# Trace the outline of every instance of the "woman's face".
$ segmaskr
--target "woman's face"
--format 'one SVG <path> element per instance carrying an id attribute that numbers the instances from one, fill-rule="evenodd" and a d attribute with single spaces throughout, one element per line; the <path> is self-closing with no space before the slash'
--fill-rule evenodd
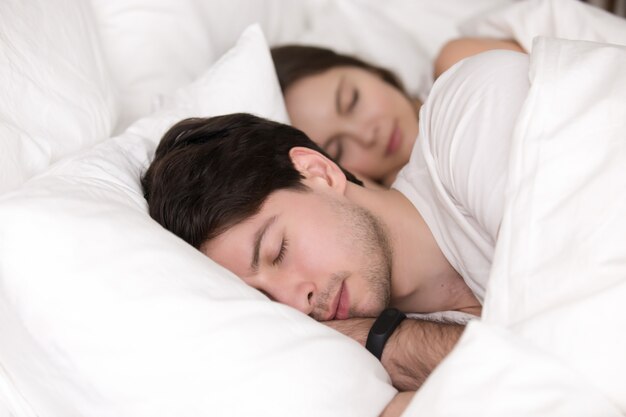
<path id="1" fill-rule="evenodd" d="M 336 67 L 321 73 L 300 79 L 287 89 L 285 96 L 286 106 L 293 126 L 303 131 L 348 170 L 372 180 L 388 185 L 392 183 L 399 170 L 407 163 L 418 132 L 418 119 L 412 103 L 402 92 L 384 81 L 377 75 L 367 70 L 356 67 Z"/>

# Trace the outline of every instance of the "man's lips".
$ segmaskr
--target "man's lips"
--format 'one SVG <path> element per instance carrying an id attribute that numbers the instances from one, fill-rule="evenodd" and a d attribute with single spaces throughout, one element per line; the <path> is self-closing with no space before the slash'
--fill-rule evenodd
<path id="1" fill-rule="evenodd" d="M 339 300 L 335 319 L 343 320 L 349 318 L 349 311 L 350 307 L 349 300 L 349 294 L 348 289 L 344 281 L 341 287 L 339 296 Z"/>
<path id="2" fill-rule="evenodd" d="M 398 151 L 402 143 L 402 134 L 400 129 L 398 125 L 394 123 L 394 127 L 390 136 L 386 150 L 385 155 L 391 155 Z"/>
<path id="3" fill-rule="evenodd" d="M 337 295 L 334 300 L 332 306 L 331 310 L 331 314 L 328 320 L 343 320 L 349 318 L 349 297 L 347 288 L 345 282 L 342 282 Z"/>

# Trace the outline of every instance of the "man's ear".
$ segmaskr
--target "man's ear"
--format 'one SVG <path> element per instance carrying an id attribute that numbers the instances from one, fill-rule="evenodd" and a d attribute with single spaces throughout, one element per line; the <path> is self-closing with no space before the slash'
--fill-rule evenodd
<path id="1" fill-rule="evenodd" d="M 305 179 L 306 184 L 313 187 L 316 184 L 329 187 L 341 193 L 345 191 L 347 179 L 340 167 L 334 162 L 320 153 L 312 149 L 304 147 L 295 147 L 289 150 L 289 155 L 294 166 Z"/>

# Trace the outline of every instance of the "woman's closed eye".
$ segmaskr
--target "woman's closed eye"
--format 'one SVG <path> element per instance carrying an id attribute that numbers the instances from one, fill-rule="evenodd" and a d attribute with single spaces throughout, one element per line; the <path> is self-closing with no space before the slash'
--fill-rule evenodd
<path id="1" fill-rule="evenodd" d="M 352 94 L 350 102 L 347 109 L 347 112 L 352 112 L 356 106 L 359 100 L 360 96 L 359 91 L 358 89 L 354 88 L 352 92 Z"/>
<path id="2" fill-rule="evenodd" d="M 345 87 L 342 99 L 342 105 L 336 108 L 340 115 L 344 115 L 349 114 L 353 111 L 359 101 L 360 95 L 358 88 L 354 87 L 350 88 L 349 87 Z"/>
<path id="3" fill-rule="evenodd" d="M 346 86 L 340 90 L 345 92 L 342 97 L 346 97 L 345 104 L 337 107 L 338 111 L 340 115 L 348 115 L 354 111 L 360 99 L 360 93 L 358 89 L 359 88 Z M 328 154 L 335 162 L 340 163 L 344 153 L 344 148 L 341 135 L 336 135 L 328 140 L 323 147 Z"/>
<path id="4" fill-rule="evenodd" d="M 334 137 L 325 144 L 324 149 L 328 154 L 335 162 L 339 163 L 343 154 L 343 147 L 342 142 L 340 137 Z"/>
<path id="5" fill-rule="evenodd" d="M 341 84 L 341 85 L 337 94 L 337 111 L 339 115 L 344 115 L 348 114 L 353 111 L 360 99 L 360 94 L 359 89 L 355 86 L 350 85 L 347 81 Z"/>

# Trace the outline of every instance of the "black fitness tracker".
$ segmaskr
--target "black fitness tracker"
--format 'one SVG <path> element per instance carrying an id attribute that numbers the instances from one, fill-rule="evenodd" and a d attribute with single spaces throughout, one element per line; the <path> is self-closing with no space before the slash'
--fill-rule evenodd
<path id="1" fill-rule="evenodd" d="M 382 356 L 383 349 L 386 343 L 396 328 L 407 316 L 396 308 L 387 308 L 377 318 L 369 332 L 366 343 L 366 349 L 369 351 L 380 360 Z"/>

